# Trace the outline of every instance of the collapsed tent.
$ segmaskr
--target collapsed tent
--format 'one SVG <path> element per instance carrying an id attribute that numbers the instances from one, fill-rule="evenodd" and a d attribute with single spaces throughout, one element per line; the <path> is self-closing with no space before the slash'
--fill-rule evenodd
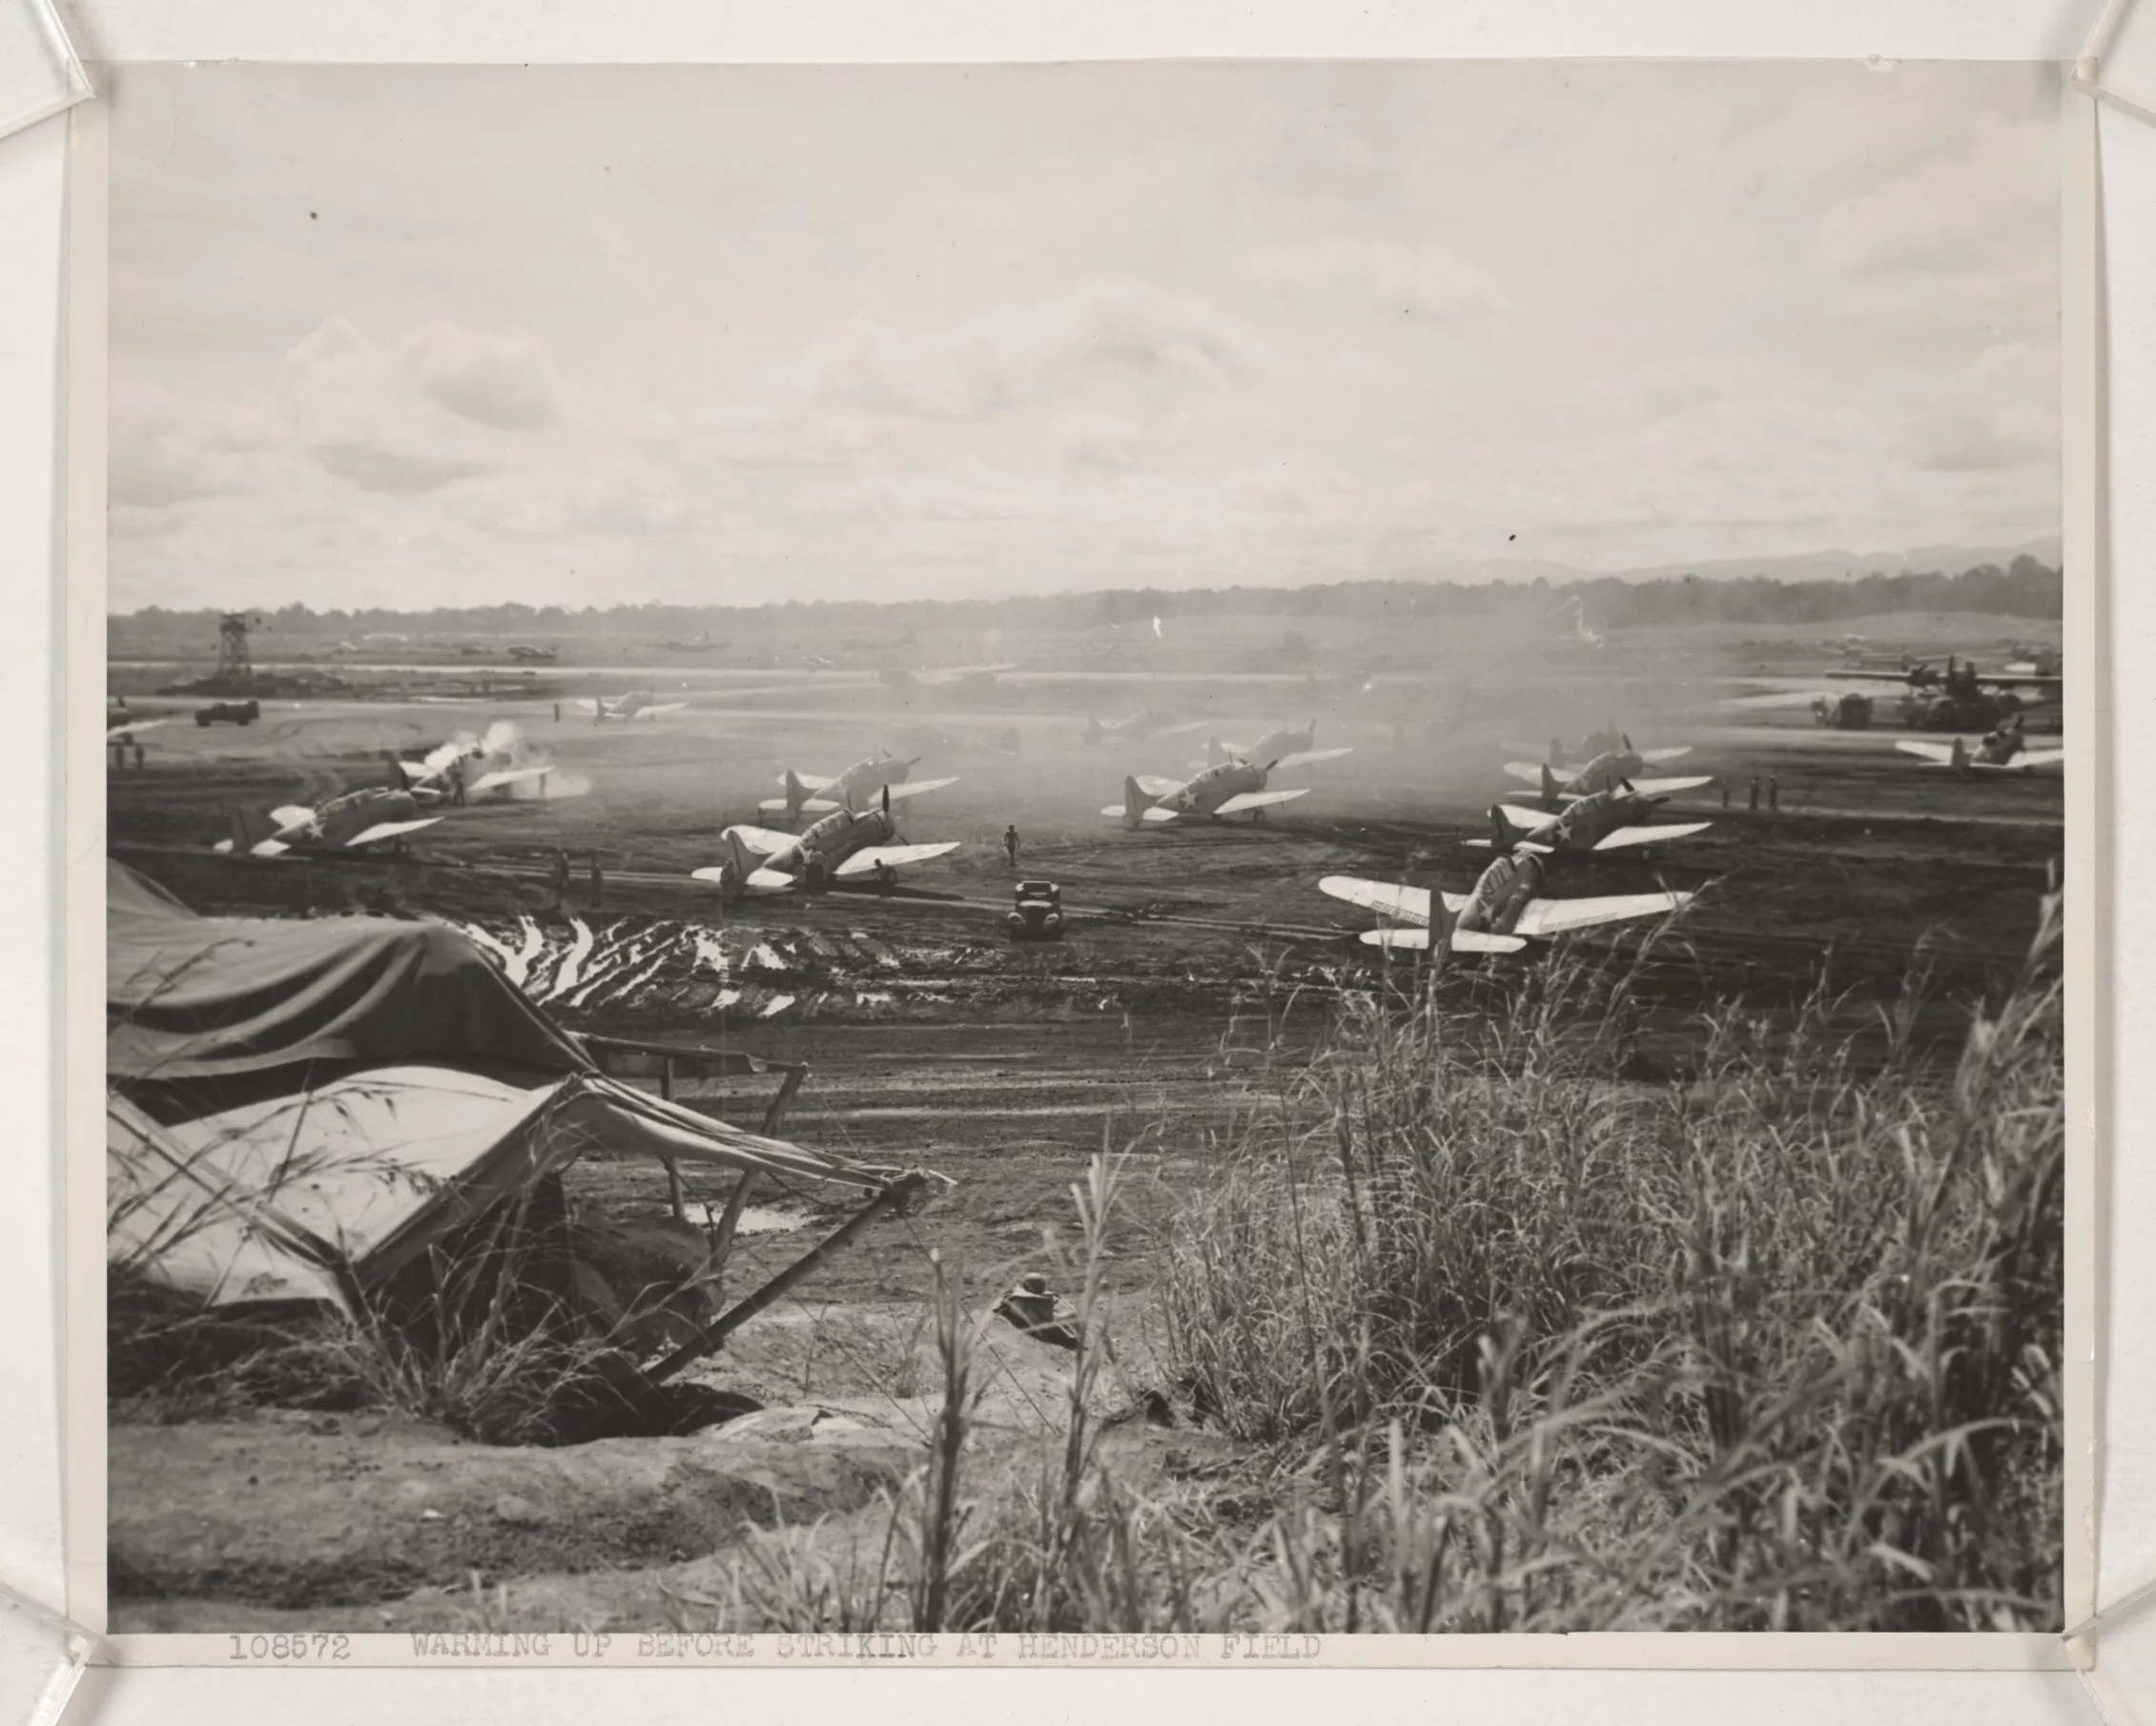
<path id="1" fill-rule="evenodd" d="M 108 1072 L 127 1079 L 214 1079 L 311 1061 L 384 1061 L 409 1058 L 502 1063 L 554 1075 L 591 1070 L 589 1058 L 492 966 L 462 935 L 442 925 L 377 916 L 309 919 L 200 916 L 124 865 L 108 863 Z"/>
<path id="2" fill-rule="evenodd" d="M 114 863 L 109 868 L 108 1264 L 133 1285 L 208 1314 L 299 1305 L 356 1317 L 393 1309 L 413 1280 L 482 1256 L 489 1219 L 535 1201 L 553 1221 L 536 1281 L 527 1264 L 509 1270 L 531 1292 L 567 1302 L 587 1270 L 570 1263 L 561 1173 L 583 1156 L 644 1157 L 739 1175 L 698 1277 L 714 1284 L 751 1182 L 762 1177 L 842 1185 L 865 1193 L 868 1204 L 834 1235 L 674 1352 L 660 1370 L 675 1370 L 772 1300 L 873 1216 L 904 1201 L 921 1177 L 854 1163 L 709 1118 L 606 1076 L 586 1049 L 506 981 L 462 934 L 442 926 L 364 916 L 303 921 L 195 915 L 154 884 Z"/>

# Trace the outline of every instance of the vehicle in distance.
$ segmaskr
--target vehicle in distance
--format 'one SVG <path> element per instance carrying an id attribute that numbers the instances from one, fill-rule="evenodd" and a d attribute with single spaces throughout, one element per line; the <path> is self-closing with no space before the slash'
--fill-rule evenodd
<path id="1" fill-rule="evenodd" d="M 1052 882 L 1029 881 L 1018 883 L 1015 890 L 1014 908 L 1006 919 L 1013 941 L 1034 940 L 1061 941 L 1064 926 L 1060 886 Z"/>
<path id="2" fill-rule="evenodd" d="M 261 716 L 258 700 L 249 699 L 241 702 L 218 701 L 198 709 L 194 716 L 196 726 L 203 728 L 218 723 L 231 723 L 243 726 L 255 723 Z"/>

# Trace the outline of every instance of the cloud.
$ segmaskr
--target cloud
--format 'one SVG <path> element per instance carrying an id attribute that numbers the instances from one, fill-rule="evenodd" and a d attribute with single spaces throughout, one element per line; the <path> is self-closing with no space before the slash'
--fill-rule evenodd
<path id="1" fill-rule="evenodd" d="M 1150 380 L 1178 376 L 1216 384 L 1244 380 L 1267 368 L 1271 356 L 1254 332 L 1200 298 L 1128 279 L 1095 279 L 1040 300 L 1001 304 L 955 325 L 929 331 L 902 331 L 872 318 L 857 318 L 840 338 L 814 345 L 801 360 L 795 380 L 801 396 L 827 406 L 934 419 L 971 420 L 1000 414 L 1080 383 L 1117 376 Z"/>
<path id="2" fill-rule="evenodd" d="M 1140 457 L 1140 433 L 1137 424 L 1122 416 L 1103 413 L 1075 412 L 1058 416 L 1051 429 L 1057 450 L 1065 462 L 1081 466 L 1121 471 L 1136 467 Z"/>
<path id="3" fill-rule="evenodd" d="M 347 319 L 332 316 L 294 347 L 285 359 L 281 380 L 282 407 L 294 439 L 328 470 L 361 489 L 408 495 L 426 492 L 501 467 L 520 439 L 560 423 L 567 413 L 565 391 L 550 360 L 530 342 L 431 322 L 379 347 Z"/>
<path id="4" fill-rule="evenodd" d="M 409 333 L 392 349 L 392 360 L 427 397 L 452 412 L 489 427 L 525 431 L 551 424 L 565 415 L 565 392 L 551 360 L 528 339 L 465 331 L 438 321 Z"/>
<path id="5" fill-rule="evenodd" d="M 1324 291 L 1352 294 L 1382 312 L 1443 320 L 1458 319 L 1503 305 L 1504 298 L 1494 281 L 1482 270 L 1443 246 L 1344 234 L 1310 241 L 1261 246 L 1250 255 L 1247 267 L 1262 280 L 1296 293 Z"/>
<path id="6" fill-rule="evenodd" d="M 1812 267 L 1857 310 L 1898 313 L 1926 320 L 1949 313 L 2040 315 L 2058 303 L 2056 127 L 2027 122 L 1981 129 L 1960 152 L 1934 157 L 1823 212 L 1814 235 Z"/>

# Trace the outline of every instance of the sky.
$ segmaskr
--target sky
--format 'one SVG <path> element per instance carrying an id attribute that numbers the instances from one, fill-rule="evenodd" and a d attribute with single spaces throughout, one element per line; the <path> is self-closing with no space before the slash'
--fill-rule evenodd
<path id="1" fill-rule="evenodd" d="M 2060 530 L 2058 77 L 2049 67 L 1783 64 L 1200 64 L 954 68 L 580 68 L 122 67 L 113 73 L 111 225 L 110 605 L 337 607 L 990 597 L 1087 588 L 1486 576 L 1500 559 L 1604 570 L 1809 551 L 2026 542 Z"/>

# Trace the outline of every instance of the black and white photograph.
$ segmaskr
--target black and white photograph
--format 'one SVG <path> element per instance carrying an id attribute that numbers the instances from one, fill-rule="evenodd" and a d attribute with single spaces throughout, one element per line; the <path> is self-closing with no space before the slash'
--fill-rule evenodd
<path id="1" fill-rule="evenodd" d="M 103 1624 L 254 1660 L 546 1654 L 595 1638 L 701 1662 L 779 1639 L 810 1658 L 1294 1657 L 1342 1638 L 1645 1632 L 2061 1634 L 2066 1602 L 2067 815 L 2062 368 L 2062 68 L 2015 63 L 1275 61 L 875 67 L 141 64 L 107 69 L 103 776 L 105 955 Z"/>

